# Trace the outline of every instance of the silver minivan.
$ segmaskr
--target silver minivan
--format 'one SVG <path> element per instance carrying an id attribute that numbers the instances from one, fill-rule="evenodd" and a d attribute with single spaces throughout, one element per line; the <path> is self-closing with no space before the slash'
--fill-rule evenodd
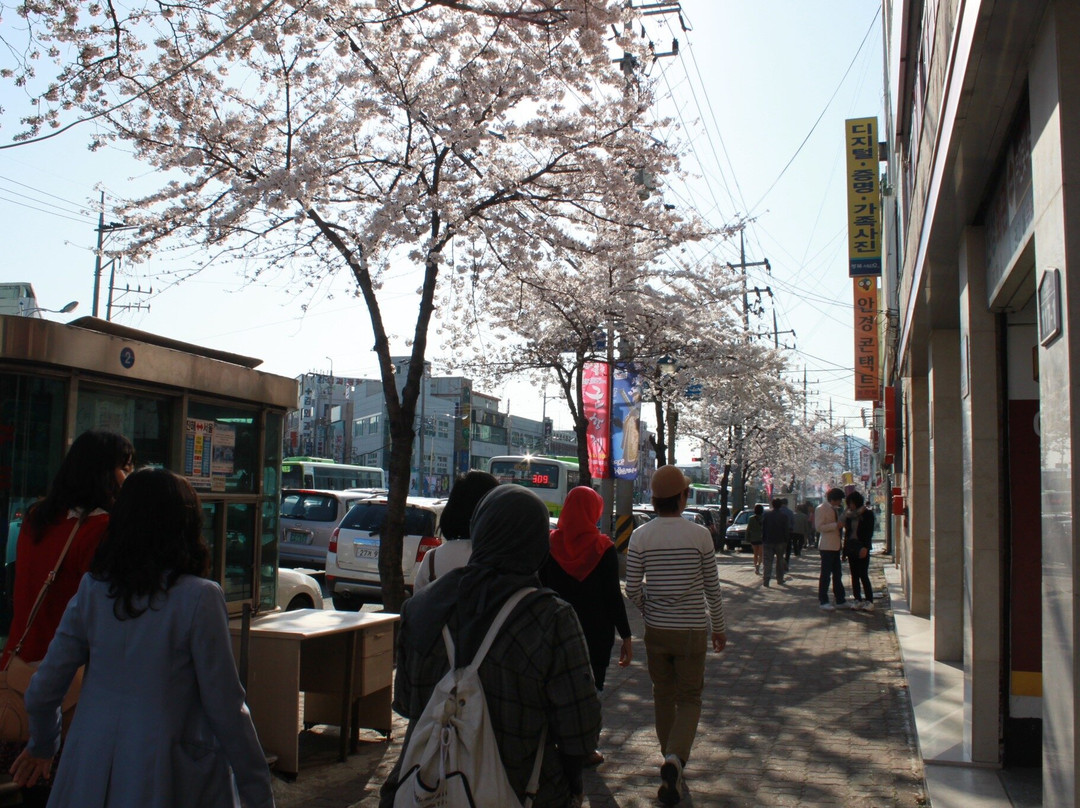
<path id="1" fill-rule="evenodd" d="M 299 566 L 320 569 L 324 568 L 328 546 L 333 532 L 353 504 L 370 497 L 370 493 L 311 489 L 284 489 L 282 493 L 280 517 L 280 532 L 279 553 L 280 563 L 286 566 Z"/>

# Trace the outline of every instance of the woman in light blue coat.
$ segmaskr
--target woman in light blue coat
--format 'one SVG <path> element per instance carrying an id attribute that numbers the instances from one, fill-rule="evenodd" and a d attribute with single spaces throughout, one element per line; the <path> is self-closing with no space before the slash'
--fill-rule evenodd
<path id="1" fill-rule="evenodd" d="M 11 769 L 16 782 L 27 786 L 48 775 L 60 741 L 60 703 L 78 667 L 87 665 L 81 694 L 49 800 L 49 806 L 96 806 L 267 808 L 274 806 L 268 768 L 246 706 L 233 660 L 225 600 L 218 585 L 201 577 L 208 571 L 209 553 L 201 538 L 202 513 L 197 496 L 185 479 L 163 469 L 143 469 L 130 476 L 118 497 L 106 535 L 25 696 L 32 738 Z"/>

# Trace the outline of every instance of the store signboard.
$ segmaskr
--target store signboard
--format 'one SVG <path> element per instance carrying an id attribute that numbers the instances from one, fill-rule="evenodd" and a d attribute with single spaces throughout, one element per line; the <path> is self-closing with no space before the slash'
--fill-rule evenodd
<path id="1" fill-rule="evenodd" d="M 864 401 L 874 401 L 881 398 L 881 385 L 879 365 L 878 290 L 876 277 L 861 277 L 853 280 L 854 315 L 854 344 L 855 400 Z"/>
<path id="2" fill-rule="evenodd" d="M 876 117 L 845 120 L 846 175 L 849 243 L 849 277 L 880 276 L 882 272 L 882 223 L 878 167 L 878 129 Z"/>

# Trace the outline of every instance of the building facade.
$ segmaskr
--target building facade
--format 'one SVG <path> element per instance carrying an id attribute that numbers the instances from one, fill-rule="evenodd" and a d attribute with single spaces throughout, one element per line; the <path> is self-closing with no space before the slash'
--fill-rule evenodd
<path id="1" fill-rule="evenodd" d="M 914 612 L 931 618 L 935 659 L 963 666 L 964 675 L 964 760 L 981 766 L 1042 765 L 1044 806 L 1080 806 L 1077 789 L 1078 659 L 1077 537 L 1073 516 L 1080 503 L 1080 486 L 1071 471 L 1080 448 L 1080 386 L 1074 384 L 1073 357 L 1080 357 L 1080 187 L 1080 86 L 1080 3 L 1057 0 L 885 0 L 886 90 L 884 213 L 887 250 L 883 294 L 885 432 L 891 418 L 900 438 L 881 448 L 894 487 L 891 530 L 908 600 Z"/>
<path id="2" fill-rule="evenodd" d="M 455 477 L 472 469 L 487 469 L 490 458 L 499 455 L 535 452 L 551 437 L 551 419 L 539 421 L 500 411 L 500 399 L 474 390 L 472 380 L 459 376 L 432 377 L 429 364 L 424 374 L 417 406 L 410 495 L 447 496 Z M 340 429 L 348 437 L 342 443 L 344 461 L 389 469 L 390 435 L 381 381 L 375 379 L 349 379 L 343 389 L 337 410 L 325 409 L 331 435 Z M 395 375 L 403 386 L 409 361 L 408 357 L 395 357 L 391 360 L 400 371 Z"/>

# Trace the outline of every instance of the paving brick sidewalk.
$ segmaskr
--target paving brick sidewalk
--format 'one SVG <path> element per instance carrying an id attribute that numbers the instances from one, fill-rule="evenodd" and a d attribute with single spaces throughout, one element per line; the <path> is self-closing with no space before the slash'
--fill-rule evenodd
<path id="1" fill-rule="evenodd" d="M 850 808 L 917 808 L 926 804 L 922 775 L 899 650 L 886 598 L 874 612 L 849 611 L 823 612 L 816 606 L 817 553 L 793 560 L 789 584 L 763 589 L 748 554 L 720 555 L 718 561 L 729 627 L 729 644 L 723 655 L 709 654 L 702 717 L 687 775 L 687 789 L 681 806 L 740 808 L 778 806 Z M 635 636 L 635 660 L 627 670 L 612 665 L 603 697 L 605 725 L 600 744 L 607 761 L 585 777 L 587 804 L 597 808 L 655 807 L 660 758 L 652 722 L 651 687 L 645 665 L 640 614 L 628 605 Z M 336 732 L 305 733 L 301 775 L 294 784 L 274 779 L 278 808 L 368 808 L 377 805 L 377 789 L 399 753 L 405 725 L 400 721 L 389 745 L 373 736 L 346 764 L 335 763 Z M 870 569 L 875 588 L 886 591 L 880 558 L 875 558 Z"/>

